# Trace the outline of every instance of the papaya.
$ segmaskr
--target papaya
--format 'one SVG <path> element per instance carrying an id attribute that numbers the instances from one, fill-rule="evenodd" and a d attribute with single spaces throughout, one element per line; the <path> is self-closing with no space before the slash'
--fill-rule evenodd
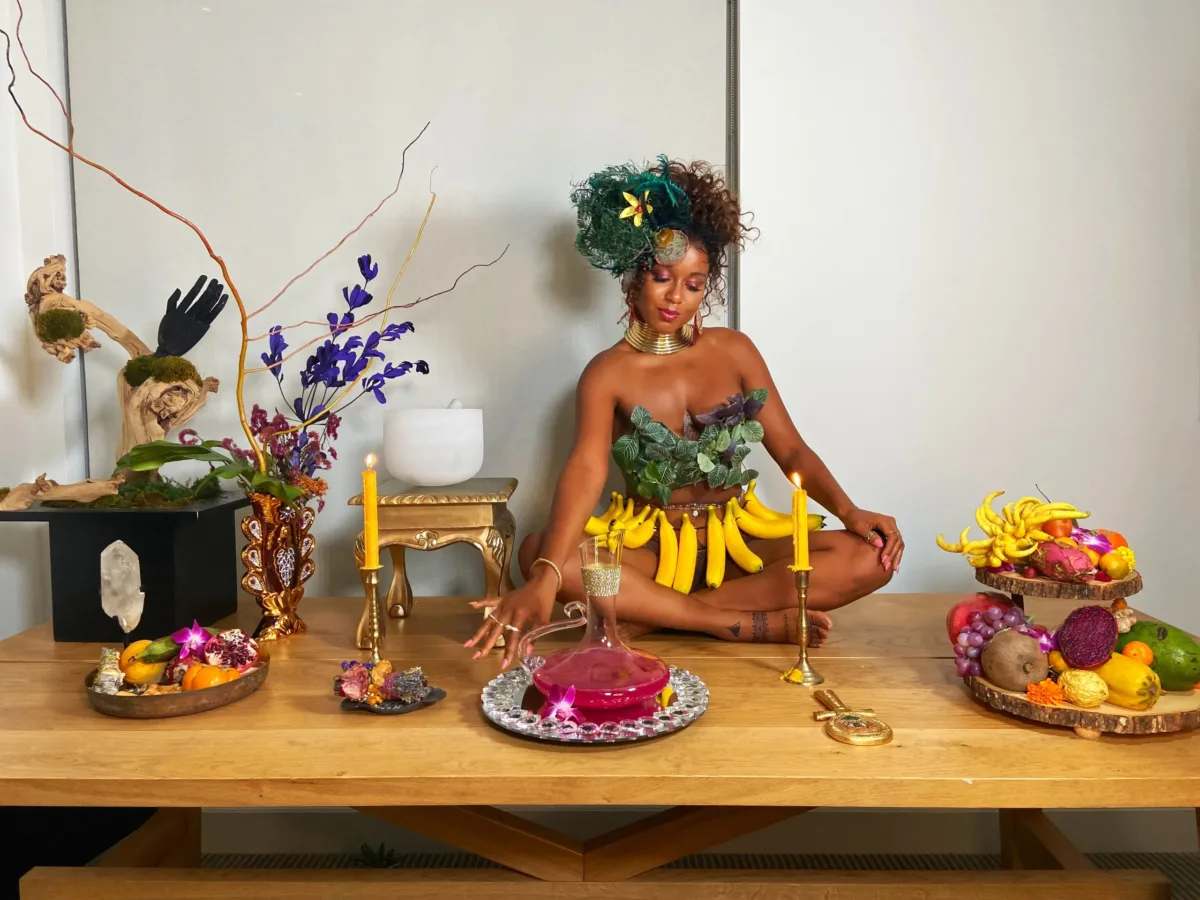
<path id="1" fill-rule="evenodd" d="M 1121 652 L 1130 641 L 1140 641 L 1146 643 L 1154 653 L 1150 667 L 1159 677 L 1163 689 L 1169 691 L 1186 691 L 1200 683 L 1200 646 L 1187 632 L 1163 623 L 1139 621 L 1127 632 L 1118 636 L 1117 653 Z"/>
<path id="2" fill-rule="evenodd" d="M 1109 661 L 1092 671 L 1103 679 L 1109 690 L 1107 702 L 1125 708 L 1137 710 L 1145 710 L 1150 708 L 1156 703 L 1161 692 L 1160 678 L 1152 669 L 1134 659 L 1113 653 Z"/>

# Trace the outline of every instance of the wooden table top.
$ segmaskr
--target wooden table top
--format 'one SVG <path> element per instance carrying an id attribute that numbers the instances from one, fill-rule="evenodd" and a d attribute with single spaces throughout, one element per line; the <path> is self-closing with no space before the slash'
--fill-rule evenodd
<path id="1" fill-rule="evenodd" d="M 341 659 L 358 657 L 351 645 L 362 600 L 309 598 L 300 607 L 310 633 L 275 644 L 270 675 L 261 691 L 232 706 L 190 717 L 153 721 L 113 720 L 90 709 L 81 682 L 98 658 L 98 645 L 54 644 L 46 624 L 0 643 L 0 805 L 299 806 L 492 805 L 752 805 L 878 807 L 1200 807 L 1200 738 L 1187 734 L 1083 740 L 1068 730 L 1040 726 L 993 713 L 975 703 L 954 673 L 943 623 L 952 595 L 874 596 L 838 613 L 830 643 L 811 654 L 814 664 L 848 705 L 871 706 L 896 732 L 889 746 L 858 748 L 832 742 L 810 716 L 817 707 L 808 689 L 778 679 L 796 656 L 792 647 L 658 635 L 637 643 L 704 678 L 712 693 L 708 712 L 686 731 L 651 743 L 613 747 L 554 747 L 512 737 L 487 723 L 480 712 L 479 691 L 497 672 L 496 660 L 472 661 L 460 645 L 479 621 L 464 599 L 418 599 L 414 615 L 392 627 L 384 654 L 398 665 L 418 664 L 449 697 L 433 707 L 397 718 L 342 713 L 331 687 Z M 1045 623 L 1059 622 L 1072 603 L 1029 598 L 1029 610 Z M 251 628 L 254 610 L 243 609 L 238 624 Z"/>

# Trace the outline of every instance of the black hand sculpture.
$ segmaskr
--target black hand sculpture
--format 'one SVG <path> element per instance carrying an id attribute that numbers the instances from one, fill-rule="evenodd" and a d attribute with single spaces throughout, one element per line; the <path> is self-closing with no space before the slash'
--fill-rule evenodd
<path id="1" fill-rule="evenodd" d="M 202 275 L 180 303 L 180 289 L 174 290 L 167 303 L 167 310 L 160 322 L 158 333 L 158 346 L 154 354 L 158 357 L 186 355 L 203 337 L 212 323 L 227 303 L 228 295 L 223 293 L 224 286 L 214 278 L 210 280 L 202 296 L 200 292 L 207 278 Z"/>

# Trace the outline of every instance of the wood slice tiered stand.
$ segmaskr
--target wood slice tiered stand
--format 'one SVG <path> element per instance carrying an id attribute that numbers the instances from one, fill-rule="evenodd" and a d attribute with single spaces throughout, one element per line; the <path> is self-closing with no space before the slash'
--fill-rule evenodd
<path id="1" fill-rule="evenodd" d="M 1102 733 L 1137 735 L 1161 734 L 1193 729 L 1200 726 L 1200 691 L 1164 692 L 1152 709 L 1145 711 L 1129 710 L 1106 702 L 1088 710 L 1070 705 L 1050 706 L 1031 702 L 1025 694 L 1001 689 L 983 677 L 972 676 L 965 679 L 974 698 L 990 708 L 1040 723 L 1073 728 L 1080 737 L 1097 738 Z M 976 571 L 976 580 L 988 587 L 1009 593 L 1016 605 L 1023 610 L 1025 595 L 1105 604 L 1137 594 L 1143 587 L 1142 577 L 1135 571 L 1125 578 L 1108 582 L 1071 583 L 1025 578 L 1012 573 L 995 573 L 980 569 Z"/>

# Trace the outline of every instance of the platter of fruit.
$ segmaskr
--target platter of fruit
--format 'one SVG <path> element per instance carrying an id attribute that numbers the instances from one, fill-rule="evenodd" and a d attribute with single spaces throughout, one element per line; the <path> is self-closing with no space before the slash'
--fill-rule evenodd
<path id="1" fill-rule="evenodd" d="M 183 716 L 219 708 L 249 696 L 265 683 L 269 667 L 269 653 L 239 629 L 219 630 L 200 626 L 196 621 L 192 626 L 153 641 L 142 640 L 130 644 L 122 650 L 102 648 L 100 666 L 88 674 L 84 683 L 89 702 L 98 712 L 115 717 L 143 719 Z"/>
<path id="2" fill-rule="evenodd" d="M 1040 723 L 1074 728 L 1083 737 L 1096 737 L 1103 733 L 1138 735 L 1168 733 L 1200 727 L 1200 645 L 1185 631 L 1157 621 L 1138 621 L 1136 613 L 1119 597 L 1111 605 L 1091 604 L 1073 609 L 1055 630 L 1038 624 L 1011 600 L 998 593 L 981 592 L 956 603 L 947 615 L 947 629 L 954 651 L 956 674 L 964 679 L 974 698 L 992 709 Z"/>
<path id="3" fill-rule="evenodd" d="M 976 580 L 989 587 L 1012 593 L 1017 606 L 1023 606 L 1023 596 L 1035 596 L 1108 602 L 1137 594 L 1142 588 L 1142 578 L 1135 568 L 1136 558 L 1123 534 L 1107 529 L 1085 529 L 1078 523 L 1091 515 L 1066 502 L 1053 503 L 1029 496 L 1007 504 L 999 514 L 991 506 L 1004 491 L 996 491 L 986 497 L 975 513 L 975 521 L 986 537 L 971 541 L 969 525 L 954 544 L 939 535 L 936 540 L 940 549 L 965 556 L 976 573 Z"/>

